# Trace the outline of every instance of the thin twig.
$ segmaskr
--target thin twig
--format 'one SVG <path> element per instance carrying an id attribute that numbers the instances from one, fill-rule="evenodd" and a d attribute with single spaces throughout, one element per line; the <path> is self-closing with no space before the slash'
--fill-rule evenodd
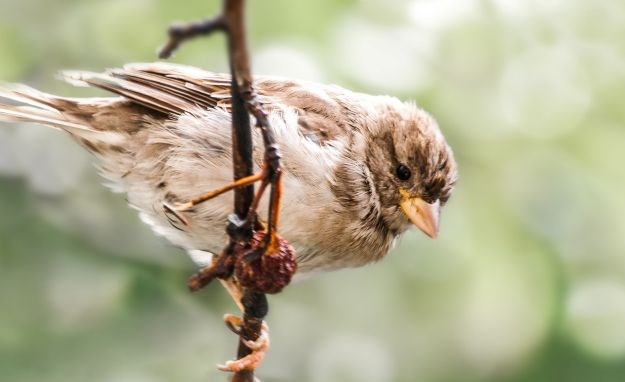
<path id="1" fill-rule="evenodd" d="M 164 59 L 169 58 L 180 45 L 187 40 L 203 35 L 207 35 L 215 31 L 224 30 L 225 26 L 222 14 L 214 18 L 190 23 L 179 23 L 171 25 L 168 31 L 169 37 L 169 41 L 160 49 L 158 54 L 159 58 Z"/>

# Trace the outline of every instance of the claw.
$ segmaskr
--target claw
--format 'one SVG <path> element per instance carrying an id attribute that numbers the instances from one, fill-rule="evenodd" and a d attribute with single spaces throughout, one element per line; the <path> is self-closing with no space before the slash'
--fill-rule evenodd
<path id="1" fill-rule="evenodd" d="M 239 334 L 241 328 L 243 324 L 243 318 L 237 315 L 228 313 L 223 315 L 223 319 L 226 324 L 235 334 Z M 261 336 L 266 335 L 264 336 L 268 337 L 269 328 L 267 323 L 264 320 L 261 325 Z"/>
<path id="2" fill-rule="evenodd" d="M 253 351 L 259 351 L 265 347 L 267 346 L 268 348 L 267 342 L 268 344 L 268 334 L 264 329 L 259 337 L 259 338 L 253 341 L 251 340 L 242 340 L 242 341 L 247 347 Z"/>
<path id="3" fill-rule="evenodd" d="M 182 204 L 174 205 L 167 203 L 163 203 L 163 209 L 168 219 L 172 220 L 171 217 L 173 217 L 188 227 L 189 223 L 188 220 L 183 216 L 182 212 L 187 212 L 197 205 L 209 200 L 231 190 L 252 184 L 267 177 L 267 171 L 264 169 L 260 172 L 244 178 L 239 179 L 229 184 L 217 189 L 208 192 L 192 199 Z"/>
<path id="4" fill-rule="evenodd" d="M 186 226 L 190 225 L 189 224 L 188 220 L 179 212 L 183 212 L 189 208 L 183 209 L 181 209 L 168 203 L 163 203 L 163 209 L 167 218 L 171 221 L 174 222 L 172 221 L 171 216 L 175 217 L 177 220 Z"/>
<path id="5" fill-rule="evenodd" d="M 270 344 L 267 324 L 263 321 L 260 335 L 258 339 L 253 341 L 249 340 L 242 340 L 242 342 L 253 352 L 248 355 L 240 359 L 227 361 L 225 364 L 218 364 L 217 368 L 222 371 L 231 372 L 238 372 L 244 370 L 255 370 L 260 364 L 262 362 Z M 226 324 L 232 331 L 238 334 L 243 323 L 242 317 L 231 314 L 227 314 L 223 316 Z"/>
<path id="6" fill-rule="evenodd" d="M 234 333 L 238 335 L 240 335 L 241 329 L 243 322 L 242 317 L 232 314 L 226 314 L 223 316 L 224 322 L 225 322 L 227 327 Z"/>

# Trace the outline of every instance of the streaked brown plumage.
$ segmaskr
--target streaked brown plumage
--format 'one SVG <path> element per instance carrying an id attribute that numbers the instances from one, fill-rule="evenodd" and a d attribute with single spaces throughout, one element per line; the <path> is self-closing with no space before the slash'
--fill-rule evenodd
<path id="1" fill-rule="evenodd" d="M 409 227 L 411 221 L 430 236 L 437 235 L 439 209 L 450 196 L 457 177 L 456 162 L 435 121 L 425 112 L 414 105 L 389 97 L 355 93 L 339 87 L 278 78 L 256 77 L 255 84 L 261 102 L 266 106 L 284 156 L 284 193 L 279 231 L 293 244 L 298 254 L 299 274 L 306 274 L 337 268 L 360 266 L 380 259 L 388 253 L 397 237 Z M 76 85 L 102 88 L 122 97 L 77 99 L 52 96 L 23 86 L 0 90 L 0 97 L 12 102 L 0 102 L 0 120 L 15 122 L 34 122 L 66 130 L 98 158 L 102 174 L 114 191 L 127 193 L 130 205 L 137 209 L 144 221 L 174 244 L 186 249 L 199 264 L 206 264 L 212 252 L 220 251 L 225 241 L 224 225 L 232 205 L 232 195 L 220 196 L 185 213 L 190 225 L 184 226 L 163 211 L 163 203 L 180 203 L 231 181 L 230 105 L 229 76 L 171 64 L 131 64 L 105 73 L 65 72 L 63 78 Z M 261 139 L 255 135 L 255 163 L 260 167 L 262 159 Z"/>

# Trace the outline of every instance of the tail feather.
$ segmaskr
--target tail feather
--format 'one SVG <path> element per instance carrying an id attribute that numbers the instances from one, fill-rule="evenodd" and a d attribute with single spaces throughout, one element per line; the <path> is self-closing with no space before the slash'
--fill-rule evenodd
<path id="1" fill-rule="evenodd" d="M 52 96 L 22 84 L 13 84 L 7 85 L 3 84 L 0 87 L 0 98 L 5 98 L 16 102 L 51 111 L 59 111 L 54 105 L 53 107 Z"/>
<path id="2" fill-rule="evenodd" d="M 66 130 L 71 133 L 80 134 L 84 132 L 84 130 L 89 130 L 84 126 L 65 120 L 57 113 L 51 112 L 49 111 L 28 106 L 13 106 L 0 103 L 0 120 L 8 122 L 32 122 Z"/>
<path id="3" fill-rule="evenodd" d="M 0 121 L 9 122 L 35 123 L 66 131 L 75 136 L 92 141 L 105 141 L 110 143 L 124 139 L 116 133 L 98 130 L 94 129 L 82 121 L 72 117 L 70 113 L 64 113 L 66 109 L 78 108 L 78 100 L 53 96 L 23 85 L 1 85 L 0 90 Z M 11 103 L 2 102 L 3 98 Z"/>
<path id="4" fill-rule="evenodd" d="M 123 100 L 116 98 L 67 98 L 50 95 L 23 85 L 0 85 L 0 122 L 35 123 L 68 132 L 75 140 L 98 158 L 98 166 L 103 177 L 108 180 L 107 185 L 117 192 L 121 192 L 126 190 L 124 178 L 134 164 L 131 148 L 132 140 L 128 139 L 130 132 L 140 124 L 133 122 L 133 114 Z M 112 110 L 118 111 L 122 115 L 111 118 Z M 129 130 L 118 129 L 125 126 L 124 119 L 127 125 L 132 126 Z"/>

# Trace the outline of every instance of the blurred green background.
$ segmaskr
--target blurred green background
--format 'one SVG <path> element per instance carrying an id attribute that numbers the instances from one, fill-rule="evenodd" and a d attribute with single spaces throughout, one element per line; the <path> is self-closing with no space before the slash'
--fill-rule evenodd
<path id="1" fill-rule="evenodd" d="M 444 214 L 440 240 L 431 241 L 414 231 L 404 237 L 399 247 L 380 265 L 331 273 L 293 286 L 271 299 L 272 349 L 258 373 L 264 381 L 359 382 L 402 381 L 482 381 L 486 382 L 625 381 L 625 129 L 625 1 L 542 0 L 250 0 L 249 14 L 254 71 L 340 84 L 356 90 L 415 100 L 438 119 L 460 163 L 461 181 Z M 225 381 L 213 366 L 234 356 L 236 340 L 222 325 L 221 314 L 237 310 L 217 283 L 198 294 L 188 294 L 184 283 L 195 267 L 182 252 L 153 235 L 125 205 L 124 198 L 103 188 L 87 154 L 63 134 L 39 126 L 0 126 L 0 380 L 15 382 L 108 382 Z M 95 94 L 54 80 L 55 72 L 66 68 L 99 70 L 134 61 L 153 61 L 169 21 L 194 19 L 215 13 L 218 0 L 0 0 L 0 81 L 23 82 L 51 92 L 72 95 Z M 190 42 L 172 60 L 220 72 L 227 68 L 222 36 Z"/>

